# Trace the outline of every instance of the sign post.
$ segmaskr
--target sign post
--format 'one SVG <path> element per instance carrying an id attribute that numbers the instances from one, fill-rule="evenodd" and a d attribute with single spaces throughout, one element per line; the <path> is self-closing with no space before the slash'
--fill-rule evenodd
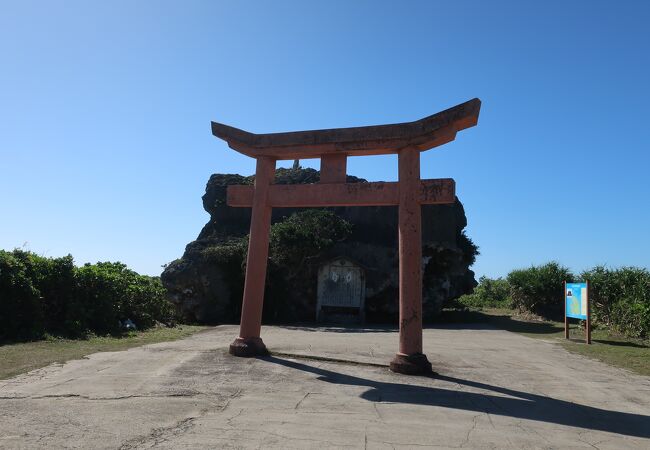
<path id="1" fill-rule="evenodd" d="M 589 287 L 589 282 L 577 283 L 567 283 L 565 280 L 564 285 L 565 309 L 565 338 L 569 340 L 569 318 L 574 318 L 586 321 L 585 338 L 587 344 L 591 344 L 591 325 L 590 320 Z"/>

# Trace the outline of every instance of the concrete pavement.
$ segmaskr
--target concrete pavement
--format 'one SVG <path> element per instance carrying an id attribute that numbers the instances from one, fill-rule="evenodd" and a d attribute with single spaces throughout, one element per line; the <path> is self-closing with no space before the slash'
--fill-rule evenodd
<path id="1" fill-rule="evenodd" d="M 261 359 L 238 359 L 227 354 L 228 345 L 237 334 L 237 326 L 219 326 L 179 341 L 150 345 L 121 352 L 99 353 L 61 365 L 54 365 L 0 382 L 0 448 L 117 448 L 124 449 L 161 448 L 457 448 L 594 448 L 599 449 L 650 448 L 650 379 L 567 352 L 555 344 L 477 325 L 430 328 L 424 331 L 424 349 L 440 376 L 429 378 L 393 374 L 386 368 L 397 347 L 398 335 L 393 329 L 354 329 L 298 327 L 263 327 L 262 337 L 274 356 Z M 329 359 L 347 360 L 351 363 L 335 362 Z"/>

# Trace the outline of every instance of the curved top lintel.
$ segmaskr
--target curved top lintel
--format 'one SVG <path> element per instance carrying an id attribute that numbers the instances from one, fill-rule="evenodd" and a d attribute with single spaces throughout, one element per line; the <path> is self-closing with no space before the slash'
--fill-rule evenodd
<path id="1" fill-rule="evenodd" d="M 373 126 L 262 134 L 256 134 L 223 124 L 212 122 L 212 134 L 226 141 L 231 148 L 252 157 L 268 156 L 277 159 L 299 159 L 318 158 L 324 154 L 341 153 L 351 156 L 395 153 L 406 147 L 415 147 L 423 151 L 446 143 L 454 139 L 457 132 L 477 124 L 481 103 L 480 99 L 476 98 L 435 114 L 413 122 Z"/>

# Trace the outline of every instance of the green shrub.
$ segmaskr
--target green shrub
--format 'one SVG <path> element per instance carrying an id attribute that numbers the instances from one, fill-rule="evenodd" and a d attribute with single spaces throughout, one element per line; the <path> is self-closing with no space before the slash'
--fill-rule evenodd
<path id="1" fill-rule="evenodd" d="M 464 230 L 458 235 L 457 244 L 461 250 L 463 255 L 463 261 L 469 265 L 467 266 L 471 266 L 475 263 L 477 255 L 480 255 L 479 248 L 467 235 Z"/>
<path id="2" fill-rule="evenodd" d="M 646 338 L 650 335 L 650 273 L 647 269 L 632 267 L 625 267 L 613 270 L 600 265 L 581 274 L 582 279 L 590 281 L 591 306 L 594 322 L 608 326 L 614 330 L 631 337 Z"/>
<path id="3" fill-rule="evenodd" d="M 84 321 L 82 327 L 101 334 L 119 331 L 119 322 L 130 318 L 140 328 L 147 328 L 153 325 L 157 321 L 167 321 L 171 319 L 173 314 L 171 304 L 165 299 L 165 292 L 159 279 L 138 274 L 128 269 L 126 265 L 118 262 L 100 262 L 93 265 L 87 264 L 77 270 L 78 296 L 79 301 L 76 305 L 81 309 L 74 315 Z"/>
<path id="4" fill-rule="evenodd" d="M 479 278 L 479 283 L 472 294 L 460 297 L 458 301 L 463 305 L 471 307 L 484 308 L 509 308 L 513 305 L 510 296 L 510 286 L 507 280 L 501 278 L 493 279 L 483 276 Z"/>
<path id="5" fill-rule="evenodd" d="M 40 337 L 43 333 L 43 309 L 39 291 L 34 287 L 26 266 L 23 260 L 8 252 L 0 250 L 0 340 L 12 339 L 16 338 L 25 339 Z"/>
<path id="6" fill-rule="evenodd" d="M 212 290 L 209 299 L 209 307 L 205 310 L 210 311 L 206 316 L 215 318 L 210 320 L 234 321 L 238 320 L 241 312 L 242 300 L 245 275 L 245 265 L 248 247 L 248 236 L 240 238 L 234 238 L 228 241 L 207 247 L 201 250 L 201 257 L 207 262 L 219 267 L 223 274 L 222 281 L 225 285 L 225 289 Z M 189 320 L 196 320 L 194 317 Z"/>
<path id="7" fill-rule="evenodd" d="M 532 266 L 526 269 L 514 270 L 508 274 L 507 281 L 510 286 L 510 292 L 513 307 L 518 309 L 536 314 L 548 319 L 563 320 L 564 314 L 564 304 L 563 281 L 573 281 L 573 275 L 568 268 L 562 266 L 555 262 L 551 262 L 541 266 Z"/>
<path id="8" fill-rule="evenodd" d="M 305 274 L 306 261 L 348 237 L 352 230 L 351 224 L 328 210 L 309 209 L 294 213 L 271 226 L 269 240 L 269 255 L 266 278 L 263 315 L 265 321 L 273 321 L 282 318 L 292 321 L 294 305 L 288 292 L 310 292 L 314 274 Z M 219 320 L 239 320 L 245 273 L 247 252 L 249 240 L 247 236 L 240 238 L 232 238 L 227 241 L 215 243 L 200 249 L 200 256 L 203 261 L 219 266 L 226 288 L 215 293 L 206 303 L 214 301 L 214 306 L 220 305 Z M 283 175 L 285 182 L 299 172 L 288 170 L 278 171 L 278 176 Z M 314 170 L 306 174 L 319 174 Z"/>
<path id="9" fill-rule="evenodd" d="M 76 268 L 71 255 L 60 258 L 46 258 L 20 249 L 12 252 L 0 251 L 0 336 L 1 340 L 36 338 L 48 334 L 71 337 L 78 337 L 90 333 L 103 334 L 121 332 L 119 322 L 130 318 L 138 328 L 145 329 L 154 325 L 157 321 L 166 322 L 173 319 L 173 308 L 166 298 L 164 289 L 159 278 L 140 275 L 120 263 L 105 262 Z"/>
<path id="10" fill-rule="evenodd" d="M 27 274 L 35 288 L 39 291 L 41 299 L 44 318 L 43 326 L 48 333 L 57 335 L 68 334 L 66 323 L 69 313 L 68 309 L 75 296 L 76 285 L 75 278 L 75 266 L 71 255 L 58 258 L 49 258 L 21 250 L 14 250 L 13 255 L 25 265 Z"/>
<path id="11" fill-rule="evenodd" d="M 159 277 L 152 277 L 138 274 L 129 270 L 129 275 L 130 281 L 127 286 L 127 292 L 122 303 L 121 316 L 123 319 L 130 318 L 141 328 L 150 328 L 158 322 L 170 323 L 173 319 L 174 315 L 174 310 L 173 305 L 166 299 L 166 291 L 162 285 Z"/>
<path id="12" fill-rule="evenodd" d="M 77 321 L 75 328 L 79 327 L 80 330 L 91 330 L 97 334 L 116 333 L 119 329 L 119 304 L 121 300 L 121 295 L 125 293 L 126 286 L 119 274 L 119 268 L 113 268 L 111 263 L 99 263 L 94 265 L 87 264 L 79 268 L 77 274 L 77 299 L 72 317 Z"/>
<path id="13" fill-rule="evenodd" d="M 270 231 L 269 266 L 265 294 L 264 320 L 273 321 L 283 318 L 290 321 L 296 319 L 295 304 L 291 300 L 291 292 L 312 293 L 306 295 L 317 295 L 313 292 L 315 275 L 305 272 L 309 266 L 306 262 L 349 236 L 352 231 L 352 225 L 329 210 L 309 209 L 292 214 L 281 222 L 273 224 Z"/>
<path id="14" fill-rule="evenodd" d="M 342 241 L 352 233 L 352 225 L 329 210 L 310 209 L 293 214 L 284 220 L 273 225 L 270 232 L 270 255 L 272 262 L 284 265 L 292 265 L 297 268 L 301 267 L 307 258 L 314 256 L 338 242 Z"/>
<path id="15" fill-rule="evenodd" d="M 241 269 L 246 258 L 248 243 L 248 235 L 244 238 L 237 238 L 211 246 L 205 248 L 201 250 L 201 255 L 203 259 L 209 262 L 221 265 L 225 268 L 226 267 L 236 266 Z"/>

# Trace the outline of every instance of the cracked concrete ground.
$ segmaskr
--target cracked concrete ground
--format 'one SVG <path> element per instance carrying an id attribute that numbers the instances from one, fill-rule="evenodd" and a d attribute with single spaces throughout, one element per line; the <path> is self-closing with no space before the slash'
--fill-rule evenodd
<path id="1" fill-rule="evenodd" d="M 594 448 L 599 449 L 650 448 L 650 379 L 566 352 L 556 344 L 488 328 L 458 325 L 424 330 L 425 351 L 440 375 L 432 378 L 412 377 L 390 373 L 386 367 L 397 346 L 397 332 L 386 329 L 361 330 L 288 327 L 263 327 L 263 338 L 275 356 L 261 359 L 242 359 L 228 356 L 227 347 L 237 333 L 237 326 L 220 326 L 179 341 L 149 345 L 121 352 L 99 353 L 61 365 L 54 365 L 0 382 L 0 448 L 108 448 L 133 449 L 154 448 L 423 448 Z M 327 358 L 348 360 L 354 363 L 333 362 Z"/>

